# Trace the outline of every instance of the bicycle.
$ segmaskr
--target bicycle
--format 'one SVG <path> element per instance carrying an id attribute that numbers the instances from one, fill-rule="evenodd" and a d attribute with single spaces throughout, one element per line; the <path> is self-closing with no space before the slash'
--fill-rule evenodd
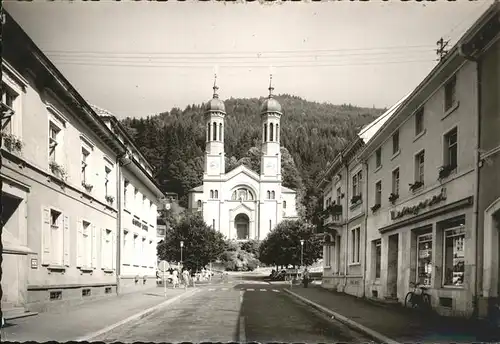
<path id="1" fill-rule="evenodd" d="M 414 290 L 408 292 L 405 297 L 405 307 L 412 308 L 416 308 L 427 311 L 431 309 L 431 302 L 430 295 L 425 293 L 428 288 L 423 286 L 424 285 L 414 283 L 410 283 Z M 416 291 L 420 289 L 420 292 Z"/>

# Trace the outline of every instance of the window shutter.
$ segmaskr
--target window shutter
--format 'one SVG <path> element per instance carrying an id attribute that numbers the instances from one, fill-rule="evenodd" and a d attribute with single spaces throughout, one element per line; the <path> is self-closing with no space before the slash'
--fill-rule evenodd
<path id="1" fill-rule="evenodd" d="M 112 236 L 111 255 L 112 269 L 115 270 L 116 268 L 116 251 L 117 253 L 116 232 L 114 231 L 113 230 L 111 234 Z"/>
<path id="2" fill-rule="evenodd" d="M 96 229 L 95 225 L 92 225 L 92 231 L 91 236 L 92 240 L 91 249 L 91 266 L 92 268 L 96 268 L 97 266 L 97 240 L 96 235 L 97 237 Z"/>
<path id="3" fill-rule="evenodd" d="M 63 221 L 63 239 L 64 253 L 63 262 L 65 266 L 70 266 L 70 235 L 69 218 L 68 216 L 64 216 Z"/>
<path id="4" fill-rule="evenodd" d="M 101 231 L 101 247 L 100 252 L 101 268 L 108 268 L 107 264 L 106 253 L 106 229 L 102 228 L 101 227 L 100 233 Z"/>
<path id="5" fill-rule="evenodd" d="M 76 242 L 77 248 L 77 257 L 76 264 L 77 268 L 82 266 L 83 256 L 83 225 L 82 221 L 77 221 L 77 238 Z"/>
<path id="6" fill-rule="evenodd" d="M 50 208 L 43 208 L 43 212 L 42 217 L 43 217 L 42 230 L 42 263 L 47 265 L 52 263 L 51 258 L 51 235 L 50 212 Z"/>

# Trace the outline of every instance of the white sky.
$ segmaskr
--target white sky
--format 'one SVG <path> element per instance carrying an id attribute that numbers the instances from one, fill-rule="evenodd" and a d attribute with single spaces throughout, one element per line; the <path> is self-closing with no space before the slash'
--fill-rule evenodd
<path id="1" fill-rule="evenodd" d="M 436 43 L 440 36 L 450 40 L 450 47 L 486 9 L 493 0 L 467 0 L 426 2 L 376 1 L 365 2 L 333 1 L 318 3 L 285 3 L 265 4 L 253 3 L 149 2 L 144 1 L 56 2 L 42 1 L 33 3 L 4 0 L 4 7 L 82 95 L 90 102 L 109 110 L 119 117 L 149 115 L 206 101 L 211 98 L 214 70 L 217 74 L 220 98 L 266 96 L 271 70 L 276 94 L 289 93 L 309 100 L 336 104 L 349 103 L 360 106 L 389 107 L 414 88 L 436 64 Z"/>

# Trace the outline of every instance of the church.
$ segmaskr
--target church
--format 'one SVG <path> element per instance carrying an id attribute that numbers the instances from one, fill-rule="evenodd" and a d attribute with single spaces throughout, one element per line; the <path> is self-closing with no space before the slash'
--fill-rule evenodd
<path id="1" fill-rule="evenodd" d="M 220 99 L 217 93 L 218 88 L 214 82 L 214 92 L 213 97 L 208 103 L 205 109 L 206 146 L 204 164 L 203 184 L 199 186 L 189 190 L 189 210 L 201 212 L 206 223 L 222 233 L 227 239 L 238 240 L 263 240 L 272 229 L 283 220 L 290 219 L 297 219 L 296 200 L 296 191 L 282 186 L 281 171 L 280 135 L 280 122 L 282 114 L 282 108 L 278 101 L 272 97 L 273 88 L 271 82 L 269 88 L 269 95 L 262 104 L 260 110 L 262 137 L 261 152 L 262 150 L 260 175 L 242 164 L 226 174 L 225 165 L 224 138 L 224 119 L 226 114 L 224 102 Z"/>

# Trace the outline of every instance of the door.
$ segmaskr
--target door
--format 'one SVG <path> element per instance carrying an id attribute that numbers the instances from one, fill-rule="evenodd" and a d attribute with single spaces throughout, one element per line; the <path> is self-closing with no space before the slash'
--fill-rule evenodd
<path id="1" fill-rule="evenodd" d="M 398 248 L 399 234 L 389 236 L 388 251 L 388 259 L 387 282 L 387 297 L 397 299 L 397 293 L 398 271 L 398 256 L 399 246 Z"/>

